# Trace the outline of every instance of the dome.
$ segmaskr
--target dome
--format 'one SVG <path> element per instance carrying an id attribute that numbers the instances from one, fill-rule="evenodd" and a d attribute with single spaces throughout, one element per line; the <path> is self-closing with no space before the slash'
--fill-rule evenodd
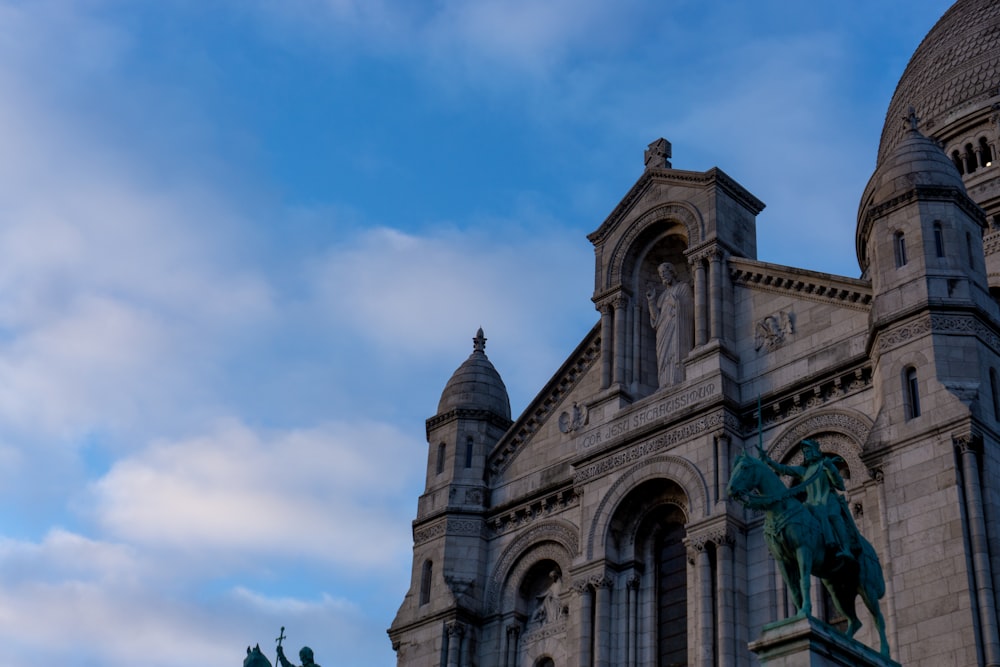
<path id="1" fill-rule="evenodd" d="M 902 137 L 891 153 L 880 162 L 866 187 L 859 206 L 856 245 L 859 263 L 863 271 L 868 267 L 866 244 L 873 220 L 873 209 L 909 195 L 915 191 L 932 192 L 937 196 L 949 191 L 964 198 L 967 194 L 963 180 L 956 167 L 947 157 L 935 141 L 920 133 L 916 128 L 916 118 L 912 111 L 908 130 L 904 130 Z"/>
<path id="2" fill-rule="evenodd" d="M 922 134 L 914 127 L 906 131 L 889 156 L 883 159 L 874 173 L 867 189 L 871 194 L 871 199 L 866 198 L 866 204 L 871 205 L 881 204 L 918 186 L 955 187 L 964 193 L 965 187 L 963 181 L 956 167 L 943 152 L 936 142 Z"/>
<path id="3" fill-rule="evenodd" d="M 878 160 L 880 164 L 904 137 L 906 130 L 901 122 L 910 106 L 914 107 L 921 120 L 921 130 L 935 137 L 941 127 L 997 96 L 1000 83 L 1000 3 L 995 0 L 958 0 L 941 18 L 922 41 L 910 60 L 898 84 L 888 109 L 879 147 Z"/>
<path id="4" fill-rule="evenodd" d="M 455 409 L 470 409 L 487 410 L 510 421 L 510 406 L 507 391 L 501 377 L 485 354 L 485 337 L 481 327 L 473 340 L 474 346 L 472 354 L 453 374 L 442 393 L 436 414 L 442 414 Z"/>

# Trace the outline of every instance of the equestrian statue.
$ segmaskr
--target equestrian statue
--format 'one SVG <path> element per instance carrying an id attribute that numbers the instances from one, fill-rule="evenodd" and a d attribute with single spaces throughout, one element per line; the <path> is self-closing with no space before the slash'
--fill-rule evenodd
<path id="1" fill-rule="evenodd" d="M 873 547 L 859 532 L 841 493 L 846 488 L 835 463 L 840 457 L 822 453 L 816 440 L 806 439 L 801 442 L 804 459 L 804 466 L 785 465 L 770 459 L 758 443 L 758 458 L 743 452 L 736 457 L 726 494 L 752 509 L 765 511 L 764 535 L 769 551 L 776 560 L 799 616 L 809 616 L 812 612 L 810 593 L 811 575 L 817 576 L 828 591 L 836 608 L 848 621 L 846 636 L 853 637 L 862 625 L 855 612 L 855 599 L 859 594 L 873 616 L 879 636 L 881 654 L 889 658 L 889 647 L 879 601 L 886 591 L 882 569 Z M 789 476 L 794 484 L 787 488 L 777 474 Z"/>

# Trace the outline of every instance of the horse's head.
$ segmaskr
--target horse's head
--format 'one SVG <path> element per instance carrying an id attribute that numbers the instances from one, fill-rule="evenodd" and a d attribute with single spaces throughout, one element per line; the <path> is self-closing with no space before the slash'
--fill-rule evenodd
<path id="1" fill-rule="evenodd" d="M 273 667 L 269 659 L 260 651 L 259 644 L 252 649 L 248 645 L 247 650 L 247 656 L 244 661 L 244 667 Z"/>
<path id="2" fill-rule="evenodd" d="M 740 453 L 734 461 L 729 482 L 726 490 L 727 496 L 739 500 L 757 488 L 757 471 L 760 465 L 760 461 L 745 453 Z"/>

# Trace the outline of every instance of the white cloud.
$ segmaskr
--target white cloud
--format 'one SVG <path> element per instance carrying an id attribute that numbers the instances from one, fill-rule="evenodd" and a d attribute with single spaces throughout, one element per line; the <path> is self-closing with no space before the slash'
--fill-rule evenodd
<path id="1" fill-rule="evenodd" d="M 108 534 L 134 543 L 207 557 L 250 559 L 260 555 L 298 556 L 307 560 L 366 570 L 399 562 L 409 552 L 410 540 L 406 527 L 412 512 L 412 491 L 425 463 L 425 446 L 418 439 L 386 425 L 358 421 L 261 436 L 237 422 L 222 423 L 209 435 L 173 442 L 160 442 L 119 461 L 92 488 L 94 517 Z"/>

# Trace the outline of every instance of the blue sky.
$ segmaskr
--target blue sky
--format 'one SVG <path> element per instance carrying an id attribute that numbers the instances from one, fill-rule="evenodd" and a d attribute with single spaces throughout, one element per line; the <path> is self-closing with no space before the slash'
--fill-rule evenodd
<path id="1" fill-rule="evenodd" d="M 722 168 L 768 205 L 758 219 L 759 259 L 857 277 L 853 232 L 858 198 L 872 170 L 886 106 L 911 52 L 949 4 L 946 0 L 819 3 L 607 0 L 298 0 L 0 1 L 0 581 L 0 637 L 6 664 L 55 663 L 87 666 L 240 664 L 248 642 L 271 648 L 282 625 L 293 649 L 309 643 L 321 665 L 395 665 L 385 632 L 410 582 L 410 529 L 426 461 L 425 424 L 449 375 L 468 356 L 476 327 L 485 327 L 488 354 L 506 381 L 515 413 L 521 410 L 598 318 L 591 302 L 593 255 L 585 234 L 596 229 L 641 173 L 644 146 L 662 135 L 671 140 L 676 169 Z"/>

